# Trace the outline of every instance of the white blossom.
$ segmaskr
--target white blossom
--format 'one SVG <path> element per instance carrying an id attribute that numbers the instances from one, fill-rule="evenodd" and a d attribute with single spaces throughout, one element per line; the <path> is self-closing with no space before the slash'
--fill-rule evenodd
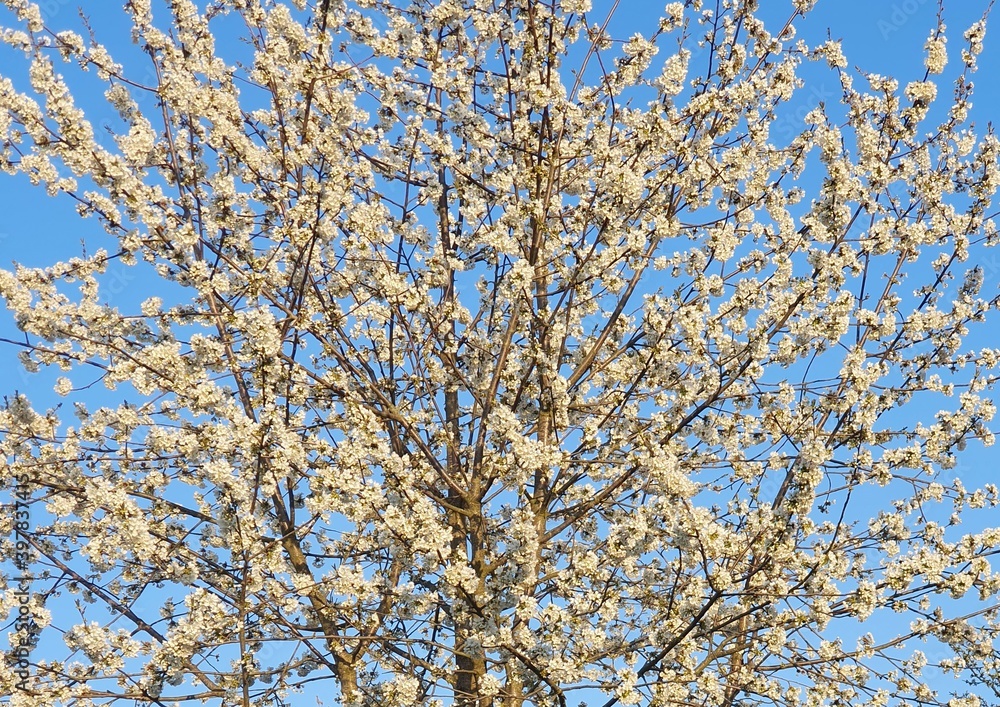
<path id="1" fill-rule="evenodd" d="M 930 74 L 938 74 L 942 73 L 947 63 L 947 51 L 946 44 L 947 38 L 942 34 L 934 31 L 925 45 L 925 49 L 927 53 L 925 60 L 925 66 Z"/>
<path id="2" fill-rule="evenodd" d="M 968 468 L 969 449 L 994 442 L 998 349 L 991 347 L 1000 140 L 975 124 L 970 76 L 984 45 L 985 23 L 969 29 L 954 91 L 916 75 L 862 74 L 822 28 L 809 0 L 778 11 L 757 2 L 669 2 L 659 16 L 611 2 L 374 2 L 128 0 L 132 48 L 46 3 L 5 0 L 0 11 L 0 170 L 94 220 L 79 250 L 0 270 L 0 294 L 18 331 L 1 336 L 19 361 L 0 404 L 1 616 L 9 627 L 0 690 L 15 707 L 117 703 L 279 705 L 309 696 L 344 705 L 562 705 L 600 690 L 602 704 L 978 705 L 956 685 L 996 677 L 998 489 Z M 947 29 L 938 20 L 925 44 L 902 48 L 932 76 L 947 68 Z M 954 692 L 935 683 L 937 669 L 957 680 Z M 33 647 L 23 671 L 16 647 Z"/>

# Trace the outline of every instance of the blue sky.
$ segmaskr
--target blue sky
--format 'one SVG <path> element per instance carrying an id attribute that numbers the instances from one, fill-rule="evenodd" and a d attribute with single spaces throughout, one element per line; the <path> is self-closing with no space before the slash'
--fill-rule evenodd
<path id="1" fill-rule="evenodd" d="M 842 41 L 849 61 L 863 70 L 894 76 L 903 84 L 923 77 L 923 44 L 936 21 L 937 3 L 932 0 L 820 0 L 816 13 L 801 26 L 800 36 L 813 43 L 829 35 Z M 29 266 L 42 266 L 80 254 L 82 247 L 89 252 L 112 244 L 97 222 L 80 220 L 70 199 L 47 197 L 43 189 L 30 187 L 25 179 L 0 176 L 0 208 L 4 216 L 0 229 L 0 264 L 7 268 L 13 260 Z M 47 0 L 42 3 L 52 27 L 81 29 L 75 8 L 78 4 L 90 19 L 99 40 L 105 42 L 120 61 L 143 58 L 128 42 L 128 22 L 118 3 L 105 0 Z M 798 130 L 798 120 L 819 102 L 836 103 L 840 92 L 835 76 L 821 67 L 808 67 L 806 87 L 793 98 L 775 132 Z M 15 361 L 15 346 L 0 345 L 0 365 L 6 373 L 3 393 L 25 392 L 42 407 L 59 402 L 50 389 L 58 373 L 25 374 Z M 1000 112 L 1000 95 L 992 84 L 1000 64 L 1000 36 L 988 36 L 976 80 L 978 88 L 973 115 L 980 128 Z M 110 302 L 127 307 L 156 292 L 156 284 L 138 276 L 138 271 L 112 265 L 103 286 Z M 945 12 L 952 61 L 943 79 L 953 78 L 963 30 L 981 17 L 987 3 L 983 0 L 951 0 Z M 623 37 L 648 29 L 664 3 L 624 0 L 610 28 L 613 34 Z M 970 487 L 992 479 L 998 453 L 971 444 L 958 469 Z M 83 86 L 80 103 L 87 108 L 95 128 L 113 119 L 114 112 L 102 103 L 92 81 Z M 985 291 L 995 293 L 1000 281 L 1000 257 L 981 253 L 987 284 Z M 19 336 L 8 313 L 0 310 L 0 338 L 15 339 Z M 766 11 L 782 19 L 787 15 L 788 1 L 760 0 Z M 22 70 L 18 57 L 0 51 L 0 72 Z M 946 99 L 950 91 L 944 84 L 938 92 Z"/>

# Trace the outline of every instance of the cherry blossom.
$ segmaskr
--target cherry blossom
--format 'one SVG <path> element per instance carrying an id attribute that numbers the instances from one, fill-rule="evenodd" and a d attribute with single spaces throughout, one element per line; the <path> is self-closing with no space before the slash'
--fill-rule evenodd
<path id="1" fill-rule="evenodd" d="M 13 707 L 110 704 L 343 705 L 662 705 L 975 705 L 996 682 L 1000 531 L 989 524 L 999 491 L 958 474 L 968 445 L 991 445 L 1000 349 L 988 346 L 998 307 L 994 277 L 978 265 L 998 242 L 994 210 L 1000 142 L 968 119 L 986 21 L 956 32 L 938 18 L 918 56 L 919 75 L 896 78 L 857 70 L 834 39 L 812 46 L 796 33 L 815 20 L 812 1 L 797 0 L 781 18 L 751 0 L 670 2 L 652 22 L 616 37 L 613 1 L 551 0 L 128 2 L 133 54 L 27 0 L 4 0 L 2 40 L 20 59 L 0 71 L 0 164 L 5 180 L 34 184 L 104 227 L 105 240 L 44 266 L 0 269 L 0 294 L 22 337 L 15 343 L 27 371 L 53 372 L 53 391 L 9 391 L 0 412 L 0 486 L 9 505 L 0 542 L 7 659 L 0 662 L 0 691 Z M 784 130 L 806 88 L 804 66 L 836 83 L 839 100 L 810 105 Z M 109 296 L 113 273 L 130 272 L 125 295 Z M 110 140 L 96 126 L 109 114 L 118 122 Z"/>

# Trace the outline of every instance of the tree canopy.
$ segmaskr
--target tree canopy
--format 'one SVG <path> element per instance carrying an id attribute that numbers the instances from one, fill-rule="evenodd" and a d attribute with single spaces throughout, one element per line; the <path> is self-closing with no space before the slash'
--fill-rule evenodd
<path id="1" fill-rule="evenodd" d="M 27 179 L 104 227 L 105 239 L 48 267 L 0 269 L 0 293 L 22 334 L 7 339 L 28 371 L 59 369 L 51 407 L 47 391 L 8 389 L 0 417 L 3 591 L 8 647 L 0 668 L 0 691 L 13 707 L 174 704 L 255 705 L 576 705 L 979 705 L 996 687 L 999 576 L 991 570 L 1000 535 L 984 515 L 999 502 L 996 485 L 968 488 L 954 471 L 967 442 L 990 444 L 1000 349 L 981 345 L 997 319 L 997 299 L 976 260 L 994 246 L 999 140 L 968 115 L 986 21 L 946 32 L 943 7 L 928 32 L 919 80 L 904 82 L 851 67 L 835 39 L 810 45 L 796 33 L 812 21 L 810 0 L 759 8 L 754 0 L 672 2 L 631 36 L 615 36 L 615 18 L 635 9 L 613 0 L 126 0 L 133 42 L 102 46 L 101 23 L 79 25 L 24 0 L 5 0 L 3 44 L 22 59 L 0 69 L 1 185 Z M 837 94 L 785 130 L 808 71 L 825 71 Z M 123 296 L 107 298 L 110 272 L 133 272 Z M 99 102 L 117 114 L 108 135 L 90 120 Z"/>

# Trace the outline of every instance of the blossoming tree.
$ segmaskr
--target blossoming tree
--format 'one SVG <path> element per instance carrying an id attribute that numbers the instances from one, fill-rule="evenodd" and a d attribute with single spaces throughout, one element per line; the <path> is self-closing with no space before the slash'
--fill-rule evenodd
<path id="1" fill-rule="evenodd" d="M 1000 351 L 971 344 L 998 308 L 973 260 L 998 241 L 993 208 L 1000 144 L 990 131 L 975 133 L 967 114 L 985 23 L 951 35 L 940 20 L 927 39 L 923 79 L 906 84 L 849 69 L 836 41 L 810 46 L 795 37 L 813 3 L 796 0 L 788 18 L 759 14 L 754 0 L 672 2 L 640 35 L 614 37 L 616 2 L 581 0 L 249 0 L 126 2 L 143 62 L 119 64 L 93 33 L 52 28 L 28 0 L 6 0 L 4 43 L 25 58 L 0 77 L 0 167 L 96 218 L 109 235 L 101 248 L 48 267 L 0 270 L 0 293 L 17 321 L 23 366 L 62 369 L 55 391 L 71 404 L 51 409 L 9 389 L 0 416 L 1 483 L 11 510 L 1 519 L 7 658 L 0 662 L 0 691 L 13 707 L 104 704 L 345 705 L 665 705 L 976 704 L 993 682 L 1000 577 L 991 571 L 1000 531 L 968 519 L 998 503 L 996 487 L 966 488 L 951 470 L 968 440 L 992 443 L 990 389 L 997 374 Z M 803 66 L 830 72 L 843 101 L 815 108 L 787 141 L 769 132 L 800 89 Z M 122 123 L 111 141 L 96 133 L 75 84 L 81 73 L 101 82 Z M 108 268 L 134 268 L 128 299 L 106 300 Z M 946 70 L 955 99 L 936 98 Z"/>

